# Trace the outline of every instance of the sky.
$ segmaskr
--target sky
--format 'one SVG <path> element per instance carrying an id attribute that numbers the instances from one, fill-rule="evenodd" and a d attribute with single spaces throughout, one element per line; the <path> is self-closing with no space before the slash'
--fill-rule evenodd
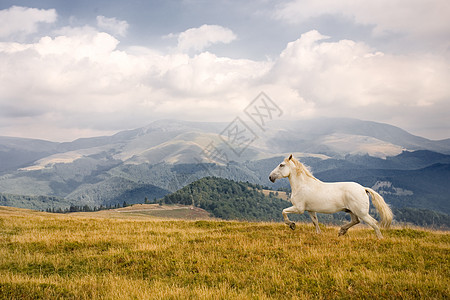
<path id="1" fill-rule="evenodd" d="M 160 119 L 230 122 L 242 113 L 252 100 L 263 91 L 283 112 L 281 119 L 300 120 L 319 117 L 344 117 L 388 123 L 429 139 L 450 139 L 450 2 L 446 0 L 383 0 L 373 1 L 337 0 L 236 1 L 228 0 L 206 1 L 83 0 L 77 1 L 42 0 L 14 1 L 0 0 L 0 135 L 43 139 L 62 142 L 79 138 L 113 134 L 122 130 L 138 128 Z"/>

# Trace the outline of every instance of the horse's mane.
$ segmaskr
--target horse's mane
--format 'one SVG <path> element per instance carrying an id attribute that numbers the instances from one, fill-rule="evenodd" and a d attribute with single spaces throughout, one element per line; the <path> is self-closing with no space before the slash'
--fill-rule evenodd
<path id="1" fill-rule="evenodd" d="M 290 159 L 294 164 L 296 168 L 297 174 L 300 175 L 303 173 L 307 176 L 313 179 L 318 180 L 316 177 L 314 177 L 310 170 L 304 165 L 299 161 L 293 157 L 290 158 Z M 285 162 L 288 163 L 289 161 L 288 157 L 287 159 L 286 157 Z"/>

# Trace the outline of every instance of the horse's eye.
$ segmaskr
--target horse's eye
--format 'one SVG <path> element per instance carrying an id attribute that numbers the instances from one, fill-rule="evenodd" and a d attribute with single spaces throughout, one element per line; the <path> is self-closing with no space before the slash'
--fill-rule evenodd
<path id="1" fill-rule="evenodd" d="M 284 164 L 280 164 L 280 166 L 281 168 L 285 166 Z"/>

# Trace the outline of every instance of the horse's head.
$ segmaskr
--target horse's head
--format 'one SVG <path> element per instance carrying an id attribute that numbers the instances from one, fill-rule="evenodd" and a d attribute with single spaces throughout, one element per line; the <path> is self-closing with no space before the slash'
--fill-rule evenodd
<path id="1" fill-rule="evenodd" d="M 278 179 L 287 177 L 290 175 L 291 171 L 291 162 L 293 158 L 292 153 L 289 157 L 285 159 L 271 172 L 269 176 L 269 180 L 273 182 Z"/>

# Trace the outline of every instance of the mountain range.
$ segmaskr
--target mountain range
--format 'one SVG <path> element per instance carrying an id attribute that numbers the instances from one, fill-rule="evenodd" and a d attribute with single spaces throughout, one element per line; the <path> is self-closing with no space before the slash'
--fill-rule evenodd
<path id="1" fill-rule="evenodd" d="M 259 184 L 273 188 L 288 189 L 288 180 L 283 180 L 274 185 L 268 181 L 267 175 L 285 156 L 292 153 L 311 168 L 316 177 L 324 181 L 355 181 L 378 190 L 392 206 L 424 208 L 450 213 L 448 182 L 450 178 L 450 139 L 435 141 L 416 136 L 392 125 L 354 119 L 331 119 L 321 118 L 301 121 L 272 121 L 263 129 L 242 118 L 233 123 L 193 122 L 170 120 L 157 121 L 141 128 L 120 132 L 115 135 L 80 139 L 63 143 L 11 137 L 0 137 L 0 204 L 37 209 L 47 209 L 50 205 L 56 207 L 69 204 L 97 206 L 121 203 L 142 203 L 145 197 L 151 200 L 159 199 L 202 177 L 213 176 Z"/>

